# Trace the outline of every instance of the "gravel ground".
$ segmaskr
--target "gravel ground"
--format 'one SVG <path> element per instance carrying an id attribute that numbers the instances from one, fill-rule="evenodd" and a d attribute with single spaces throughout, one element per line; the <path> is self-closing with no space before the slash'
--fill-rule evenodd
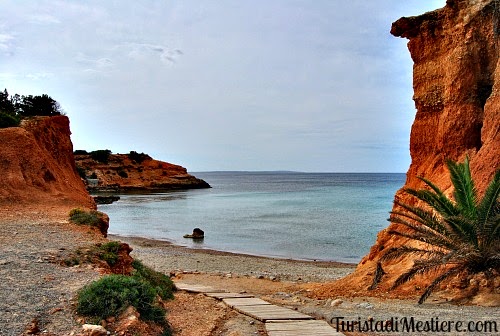
<path id="1" fill-rule="evenodd" d="M 158 270 L 174 274 L 184 282 L 205 284 L 234 291 L 245 291 L 262 297 L 274 303 L 285 305 L 325 320 L 335 323 L 337 317 L 344 317 L 344 321 L 386 321 L 392 319 L 413 318 L 417 321 L 461 321 L 465 325 L 469 322 L 495 322 L 500 332 L 500 310 L 496 307 L 457 306 L 442 302 L 431 301 L 419 306 L 414 301 L 373 298 L 331 298 L 327 300 L 314 300 L 307 297 L 308 282 L 323 282 L 335 280 L 353 271 L 354 265 L 325 262 L 306 262 L 258 257 L 205 250 L 194 250 L 150 240 L 120 237 L 119 240 L 127 242 L 135 249 L 131 254 Z M 73 314 L 73 301 L 78 289 L 100 276 L 94 270 L 84 267 L 62 267 L 57 263 L 77 248 L 91 245 L 102 239 L 84 228 L 67 223 L 67 211 L 62 211 L 57 216 L 50 212 L 0 209 L 0 296 L 0 336 L 24 335 L 34 318 L 42 335 L 69 335 L 77 333 L 80 328 Z M 244 316 L 225 313 L 213 321 L 217 335 L 232 335 L 261 334 L 254 324 L 250 324 Z M 186 297 L 183 303 L 177 305 L 174 299 L 170 317 L 179 319 L 179 326 L 183 326 L 186 335 L 191 335 L 190 328 L 197 319 L 185 320 L 186 309 L 200 315 L 200 308 L 208 318 L 216 313 L 217 307 L 208 303 L 206 306 L 200 305 L 201 300 Z M 458 332 L 452 331 L 443 333 L 429 332 L 428 335 L 474 335 L 499 334 L 498 332 L 486 333 Z M 345 332 L 349 335 L 387 335 L 387 333 Z M 196 332 L 196 335 L 211 335 L 206 332 Z"/>
<path id="2" fill-rule="evenodd" d="M 315 261 L 302 261 L 261 257 L 202 249 L 192 249 L 174 245 L 167 242 L 151 240 L 142 238 L 113 236 L 109 235 L 109 239 L 120 240 L 129 244 L 133 249 L 131 255 L 143 261 L 157 270 L 166 273 L 205 273 L 236 276 L 243 276 L 274 280 L 300 282 L 323 282 L 336 280 L 349 274 L 354 270 L 356 265 L 333 262 Z"/>
<path id="3" fill-rule="evenodd" d="M 172 245 L 168 243 L 138 238 L 119 238 L 134 247 L 133 255 L 158 270 L 168 273 L 174 273 L 181 282 L 207 285 L 232 291 L 242 291 L 259 296 L 273 303 L 286 306 L 329 322 L 334 326 L 342 320 L 366 323 L 386 323 L 392 319 L 398 323 L 399 332 L 371 332 L 347 329 L 342 330 L 347 335 L 385 335 L 389 334 L 426 335 L 500 335 L 500 309 L 496 307 L 457 306 L 438 299 L 430 299 L 422 305 L 417 304 L 415 300 L 403 300 L 368 297 L 347 298 L 343 297 L 334 297 L 327 300 L 317 300 L 307 297 L 310 282 L 328 282 L 344 276 L 353 271 L 354 265 L 324 262 L 307 262 L 258 257 L 206 250 L 196 250 Z M 412 317 L 415 323 L 437 322 L 444 331 L 435 330 L 428 332 L 402 332 L 404 320 L 411 322 Z M 472 327 L 481 328 L 481 332 L 465 331 L 469 322 L 473 323 Z M 490 322 L 492 327 L 497 327 L 491 332 L 484 332 Z M 456 322 L 461 323 L 459 329 L 464 331 L 456 331 Z"/>
<path id="4" fill-rule="evenodd" d="M 86 246 L 94 243 L 99 239 L 94 234 L 90 234 L 80 228 L 75 228 L 64 220 L 62 215 L 58 218 L 39 212 L 28 213 L 24 212 L 6 211 L 0 211 L 0 280 L 0 336 L 11 336 L 23 334 L 35 319 L 40 332 L 46 335 L 67 335 L 79 329 L 78 325 L 72 316 L 72 300 L 75 296 L 77 290 L 89 282 L 98 278 L 98 274 L 91 269 L 63 267 L 56 263 L 68 252 L 79 246 Z"/>

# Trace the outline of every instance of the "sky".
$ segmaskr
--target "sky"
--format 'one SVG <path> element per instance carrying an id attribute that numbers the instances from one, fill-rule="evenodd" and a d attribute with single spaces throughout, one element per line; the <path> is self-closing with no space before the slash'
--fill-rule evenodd
<path id="1" fill-rule="evenodd" d="M 406 172 L 410 164 L 409 135 L 415 112 L 412 96 L 412 62 L 404 39 L 394 37 L 389 33 L 392 22 L 403 16 L 417 15 L 445 6 L 445 0 L 385 0 L 377 1 L 355 0 L 170 0 L 105 0 L 72 1 L 54 0 L 0 0 L 0 89 L 6 88 L 11 93 L 40 95 L 46 93 L 59 102 L 70 121 L 74 148 L 88 150 L 109 149 L 116 153 L 145 152 L 157 159 L 182 165 L 192 172 L 223 170 L 286 170 L 312 172 Z"/>

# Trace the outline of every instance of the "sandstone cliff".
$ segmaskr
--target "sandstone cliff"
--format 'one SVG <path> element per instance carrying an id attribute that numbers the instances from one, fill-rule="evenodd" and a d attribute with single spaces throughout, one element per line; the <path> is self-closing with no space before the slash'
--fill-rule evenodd
<path id="1" fill-rule="evenodd" d="M 99 182 L 97 185 L 89 184 L 89 189 L 100 190 L 173 190 L 206 188 L 210 188 L 210 185 L 204 181 L 192 175 L 188 174 L 186 168 L 173 164 L 156 160 L 145 154 L 140 154 L 133 152 L 129 154 L 111 154 L 103 159 L 97 160 L 90 154 L 77 154 L 81 151 L 75 153 L 76 164 L 80 169 L 84 171 L 87 177 L 92 177 Z"/>
<path id="2" fill-rule="evenodd" d="M 413 75 L 414 100 L 417 110 L 410 137 L 410 150 L 412 161 L 408 171 L 405 187 L 421 189 L 424 185 L 416 176 L 423 176 L 434 182 L 441 188 L 450 191 L 451 184 L 445 164 L 446 158 L 461 162 L 467 154 L 470 158 L 471 168 L 479 192 L 483 192 L 494 173 L 500 166 L 500 67 L 498 63 L 498 55 L 500 51 L 499 8 L 495 6 L 496 2 L 491 0 L 448 0 L 444 8 L 415 17 L 404 17 L 393 23 L 391 34 L 409 39 L 408 48 L 414 62 Z M 387 229 L 380 232 L 374 245 L 358 266 L 356 272 L 333 286 L 326 286 L 318 291 L 324 295 L 347 290 L 367 293 L 366 289 L 370 285 L 377 260 L 389 248 L 407 243 L 404 239 L 389 235 Z M 382 293 L 395 278 L 412 265 L 413 260 L 404 259 L 383 267 L 387 273 L 381 288 Z M 414 293 L 429 280 L 421 278 L 402 287 L 400 292 Z M 398 190 L 394 198 L 412 204 L 412 198 Z"/>
<path id="3" fill-rule="evenodd" d="M 0 129 L 0 170 L 2 174 L 0 181 L 0 206 L 22 206 L 27 208 L 49 206 L 61 206 L 94 208 L 95 204 L 87 192 L 83 183 L 76 170 L 74 161 L 72 144 L 70 137 L 69 119 L 63 115 L 53 117 L 38 117 L 23 121 L 21 127 L 13 127 Z"/>

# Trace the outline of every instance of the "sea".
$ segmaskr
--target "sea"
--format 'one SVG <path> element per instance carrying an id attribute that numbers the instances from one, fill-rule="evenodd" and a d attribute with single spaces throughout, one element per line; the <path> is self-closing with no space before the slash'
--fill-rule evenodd
<path id="1" fill-rule="evenodd" d="M 310 173 L 288 172 L 201 172 L 192 174 L 209 183 L 213 188 L 159 193 L 134 193 L 120 194 L 120 200 L 112 204 L 99 206 L 99 210 L 108 214 L 110 218 L 109 233 L 114 235 L 142 237 L 168 241 L 186 247 L 211 249 L 255 255 L 304 260 L 315 260 L 357 263 L 367 253 L 376 240 L 377 233 L 389 225 L 387 219 L 392 206 L 395 193 L 405 183 L 405 174 L 395 173 Z M 193 228 L 200 228 L 206 233 L 203 241 L 183 238 L 185 234 L 192 233 Z"/>

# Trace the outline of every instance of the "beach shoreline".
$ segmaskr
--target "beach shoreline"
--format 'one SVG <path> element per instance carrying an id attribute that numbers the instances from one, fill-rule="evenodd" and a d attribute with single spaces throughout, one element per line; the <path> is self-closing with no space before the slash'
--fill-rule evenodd
<path id="1" fill-rule="evenodd" d="M 278 258 L 206 249 L 194 248 L 177 245 L 167 241 L 138 237 L 129 237 L 110 234 L 107 239 L 119 240 L 128 244 L 133 248 L 131 255 L 143 261 L 164 273 L 173 275 L 185 273 L 200 273 L 254 277 L 260 279 L 270 279 L 274 281 L 309 282 L 324 282 L 333 281 L 343 277 L 354 271 L 356 265 L 331 261 L 314 261 Z"/>
<path id="2" fill-rule="evenodd" d="M 290 258 L 278 256 L 264 255 L 242 252 L 218 250 L 210 247 L 192 247 L 179 244 L 166 239 L 156 239 L 147 237 L 122 235 L 118 234 L 108 234 L 108 239 L 113 240 L 130 241 L 136 244 L 149 245 L 169 247 L 173 248 L 184 249 L 195 252 L 204 253 L 212 255 L 241 256 L 247 257 L 287 261 L 289 262 L 310 263 L 318 266 L 331 267 L 344 267 L 349 268 L 357 266 L 357 263 L 344 262 L 340 261 L 317 259 L 307 259 Z"/>

